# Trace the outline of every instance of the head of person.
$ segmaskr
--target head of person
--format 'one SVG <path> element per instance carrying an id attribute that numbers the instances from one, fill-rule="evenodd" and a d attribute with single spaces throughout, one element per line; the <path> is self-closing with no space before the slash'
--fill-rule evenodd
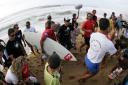
<path id="1" fill-rule="evenodd" d="M 128 59 L 128 48 L 126 48 L 123 53 L 123 58 Z"/>
<path id="2" fill-rule="evenodd" d="M 20 56 L 18 57 L 12 61 L 11 70 L 11 71 L 17 75 L 19 77 L 17 78 L 22 78 L 22 69 L 23 63 L 27 61 L 28 60 L 24 57 L 26 56 Z"/>
<path id="3" fill-rule="evenodd" d="M 13 41 L 14 39 L 15 41 L 15 32 L 13 28 L 9 28 L 8 31 L 9 40 Z"/>
<path id="4" fill-rule="evenodd" d="M 47 18 L 48 21 L 51 21 L 52 18 L 51 15 L 48 15 Z"/>
<path id="5" fill-rule="evenodd" d="M 115 16 L 115 12 L 112 12 L 112 15 Z"/>
<path id="6" fill-rule="evenodd" d="M 115 12 L 112 12 L 110 19 L 112 19 L 113 18 L 114 20 L 115 16 Z"/>
<path id="7" fill-rule="evenodd" d="M 70 23 L 70 19 L 68 18 L 64 18 L 64 22 L 65 26 L 68 26 Z"/>
<path id="8" fill-rule="evenodd" d="M 46 29 L 50 29 L 51 27 L 51 23 L 52 25 L 51 21 L 47 21 L 49 22 L 45 23 L 45 27 Z"/>
<path id="9" fill-rule="evenodd" d="M 91 13 L 87 13 L 87 19 L 90 20 L 91 20 L 93 16 L 92 15 Z"/>
<path id="10" fill-rule="evenodd" d="M 13 28 L 15 31 L 16 33 L 19 29 L 19 28 L 18 24 L 15 24 L 13 27 Z"/>
<path id="11" fill-rule="evenodd" d="M 96 14 L 96 10 L 93 10 L 92 13 L 94 16 Z"/>
<path id="12" fill-rule="evenodd" d="M 103 17 L 104 16 L 105 19 L 107 17 L 107 13 L 104 13 Z"/>
<path id="13" fill-rule="evenodd" d="M 29 29 L 31 24 L 28 20 L 26 23 L 26 28 L 28 28 Z"/>
<path id="14" fill-rule="evenodd" d="M 53 54 L 49 57 L 48 62 L 49 66 L 53 71 L 59 69 L 61 63 L 61 59 L 60 59 L 59 55 L 56 54 L 58 53 L 53 52 Z"/>
<path id="15" fill-rule="evenodd" d="M 0 44 L 0 61 L 1 61 L 3 56 L 4 50 L 4 46 Z"/>
<path id="16" fill-rule="evenodd" d="M 113 15 L 112 14 L 111 18 L 114 22 L 116 19 L 117 18 Z"/>
<path id="17" fill-rule="evenodd" d="M 73 13 L 72 17 L 75 18 L 76 18 L 76 13 Z"/>
<path id="18" fill-rule="evenodd" d="M 99 21 L 99 27 L 101 31 L 108 32 L 108 29 L 110 25 L 109 20 L 104 18 L 101 18 Z"/>
<path id="19" fill-rule="evenodd" d="M 120 14 L 119 17 L 121 20 L 123 18 L 122 14 Z"/>

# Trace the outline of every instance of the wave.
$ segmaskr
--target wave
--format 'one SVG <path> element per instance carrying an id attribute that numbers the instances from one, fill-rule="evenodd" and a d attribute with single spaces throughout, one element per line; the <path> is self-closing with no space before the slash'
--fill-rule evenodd
<path id="1" fill-rule="evenodd" d="M 46 6 L 41 6 L 28 9 L 15 13 L 4 18 L 0 20 L 0 29 L 4 29 L 5 28 L 9 25 L 11 25 L 19 22 L 26 19 L 33 17 L 41 16 L 45 16 L 49 14 L 57 13 L 58 11 L 58 14 L 61 13 L 59 14 L 70 13 L 72 12 L 68 13 L 70 12 L 69 11 L 67 12 L 68 8 L 73 6 L 75 5 L 48 5 Z"/>

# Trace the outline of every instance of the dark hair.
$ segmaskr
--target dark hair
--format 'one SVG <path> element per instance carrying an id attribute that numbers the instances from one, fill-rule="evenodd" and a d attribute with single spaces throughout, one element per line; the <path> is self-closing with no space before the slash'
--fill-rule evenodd
<path id="1" fill-rule="evenodd" d="M 52 15 L 48 15 L 47 18 L 48 20 L 53 18 L 50 16 Z"/>
<path id="2" fill-rule="evenodd" d="M 0 51 L 4 51 L 5 46 L 4 48 L 4 46 L 0 44 Z"/>
<path id="3" fill-rule="evenodd" d="M 76 13 L 72 13 L 74 14 L 71 16 L 75 17 L 76 15 Z"/>
<path id="4" fill-rule="evenodd" d="M 100 30 L 107 30 L 110 25 L 109 20 L 104 18 L 102 18 L 99 20 L 99 24 Z"/>
<path id="5" fill-rule="evenodd" d="M 123 57 L 128 59 L 128 48 L 127 48 L 124 50 Z"/>
<path id="6" fill-rule="evenodd" d="M 50 68 L 55 69 L 59 67 L 61 62 L 61 60 L 59 56 L 54 52 L 49 58 L 48 63 L 50 67 Z"/>
<path id="7" fill-rule="evenodd" d="M 10 34 L 15 32 L 13 28 L 9 28 L 8 31 L 8 35 L 10 35 Z"/>
<path id="8" fill-rule="evenodd" d="M 119 39 L 114 40 L 116 41 L 115 44 L 116 49 L 120 49 L 119 48 L 122 50 L 127 48 L 128 47 L 128 43 L 127 45 L 128 41 L 123 35 L 119 37 L 121 38 Z"/>
<path id="9" fill-rule="evenodd" d="M 30 25 L 30 21 L 28 21 L 25 23 Z"/>
<path id="10" fill-rule="evenodd" d="M 91 11 L 94 12 L 95 11 L 96 12 L 95 8 L 94 10 Z"/>
<path id="11" fill-rule="evenodd" d="M 19 29 L 15 27 L 18 27 L 18 24 L 14 24 L 13 28 L 15 29 Z"/>
<path id="12" fill-rule="evenodd" d="M 104 17 L 108 16 L 107 15 L 107 13 L 104 13 Z"/>
<path id="13" fill-rule="evenodd" d="M 112 15 L 115 15 L 115 12 L 112 12 Z"/>

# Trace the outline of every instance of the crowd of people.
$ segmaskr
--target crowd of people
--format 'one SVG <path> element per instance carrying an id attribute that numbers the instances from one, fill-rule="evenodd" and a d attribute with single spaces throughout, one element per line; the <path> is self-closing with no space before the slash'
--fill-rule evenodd
<path id="1" fill-rule="evenodd" d="M 111 80 L 115 79 L 119 75 L 128 68 L 127 63 L 128 65 L 128 50 L 127 45 L 128 39 L 128 35 L 127 26 L 125 29 L 124 24 L 123 16 L 121 13 L 118 18 L 113 11 L 109 19 L 108 17 L 107 19 L 107 13 L 104 13 L 102 18 L 98 18 L 96 15 L 96 10 L 91 11 L 93 12 L 87 13 L 87 15 L 86 20 L 82 23 L 78 23 L 79 15 L 75 14 L 75 12 L 72 16 L 72 19 L 67 18 L 64 18 L 64 24 L 61 25 L 54 22 L 51 15 L 48 15 L 47 20 L 45 24 L 45 29 L 40 40 L 41 52 L 46 56 L 42 58 L 42 62 L 47 59 L 44 70 L 44 80 L 46 85 L 61 85 L 61 81 L 62 81 L 60 73 L 61 71 L 61 60 L 59 56 L 55 52 L 50 56 L 46 53 L 45 52 L 43 48 L 43 44 L 45 40 L 47 37 L 52 39 L 58 42 L 70 51 L 72 49 L 78 50 L 80 51 L 79 52 L 83 51 L 82 49 L 86 44 L 86 48 L 85 53 L 86 51 L 84 62 L 86 66 L 87 71 L 81 76 L 72 78 L 75 81 L 79 81 L 79 83 L 81 83 L 97 74 L 100 70 L 100 65 L 103 61 L 106 56 L 116 56 L 119 62 L 119 64 L 114 67 L 108 76 L 109 79 Z M 40 85 L 40 82 L 37 80 L 36 75 L 32 74 L 30 70 L 28 62 L 26 58 L 27 56 L 24 46 L 28 45 L 34 53 L 33 46 L 29 41 L 26 41 L 24 36 L 19 28 L 18 24 L 15 24 L 13 28 L 9 28 L 8 31 L 8 35 L 9 39 L 7 43 L 1 44 L 5 41 L 0 40 L 0 85 L 31 85 Z M 25 32 L 37 32 L 35 28 L 31 26 L 30 20 L 26 22 L 26 27 L 24 31 Z M 79 34 L 83 36 L 84 40 L 84 42 L 79 48 L 79 49 L 77 47 L 76 38 Z M 9 68 L 8 69 L 6 74 L 2 74 L 2 69 L 5 67 Z M 83 35 L 80 31 L 80 30 L 84 32 Z M 123 85 L 127 85 L 125 84 L 120 84 Z M 127 80 L 126 83 L 128 83 Z"/>

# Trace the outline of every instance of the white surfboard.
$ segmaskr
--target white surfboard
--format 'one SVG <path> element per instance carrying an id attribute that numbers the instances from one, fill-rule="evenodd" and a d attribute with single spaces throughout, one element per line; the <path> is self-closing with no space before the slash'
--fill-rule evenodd
<path id="1" fill-rule="evenodd" d="M 45 42 L 44 40 L 44 45 L 43 46 L 44 50 L 48 55 L 52 55 L 53 53 L 54 52 L 55 52 L 59 55 L 61 59 L 68 61 L 77 61 L 77 60 L 71 52 L 67 50 L 67 49 L 57 42 L 49 38 L 46 38 Z M 25 38 L 30 44 L 35 45 L 38 49 L 42 48 L 40 46 L 41 33 L 28 32 L 24 32 Z"/>
<path id="2" fill-rule="evenodd" d="M 31 44 L 34 46 L 35 46 L 39 49 L 41 49 L 40 44 L 41 35 L 43 35 L 39 32 L 35 33 L 36 32 L 24 32 L 23 34 L 25 35 L 25 39 Z"/>

